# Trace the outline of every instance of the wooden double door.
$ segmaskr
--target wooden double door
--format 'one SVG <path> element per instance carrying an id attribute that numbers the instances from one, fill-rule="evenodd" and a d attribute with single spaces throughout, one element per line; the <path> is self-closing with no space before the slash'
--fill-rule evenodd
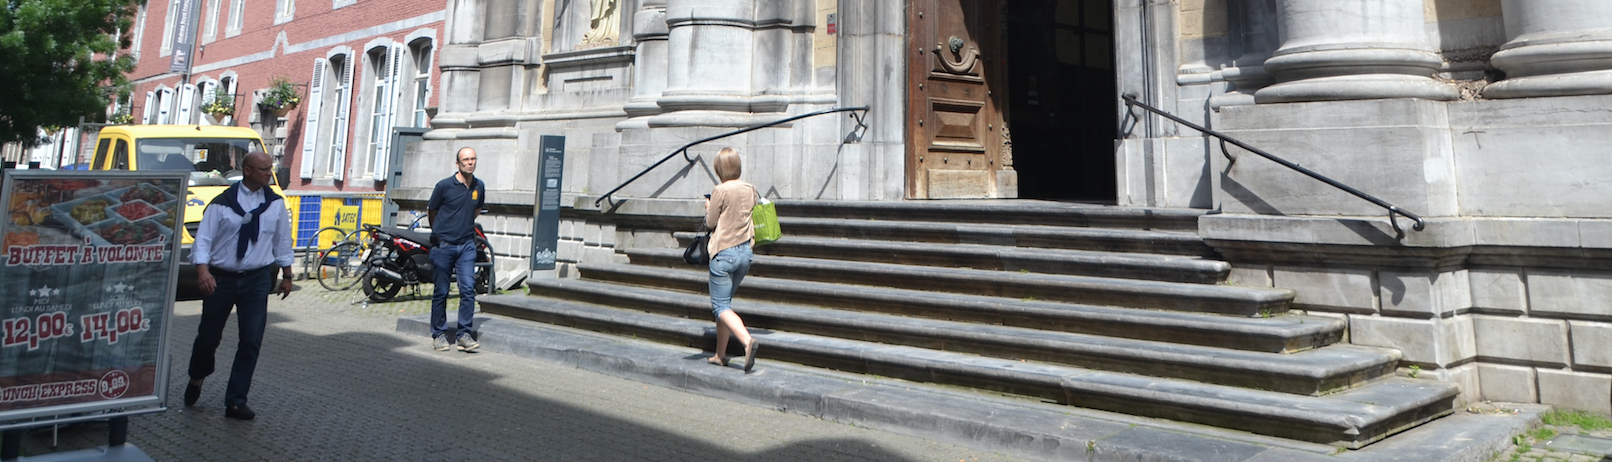
<path id="1" fill-rule="evenodd" d="M 1115 143 L 1120 103 L 1114 92 L 1112 0 L 908 0 L 906 159 L 906 197 L 916 199 L 982 198 L 1031 198 L 1104 202 L 1115 200 Z"/>
<path id="2" fill-rule="evenodd" d="M 1016 174 L 1012 168 L 1008 129 L 1005 123 L 1006 97 L 1001 0 L 912 0 L 907 11 L 909 29 L 908 92 L 906 192 L 911 199 L 1016 197 Z"/>

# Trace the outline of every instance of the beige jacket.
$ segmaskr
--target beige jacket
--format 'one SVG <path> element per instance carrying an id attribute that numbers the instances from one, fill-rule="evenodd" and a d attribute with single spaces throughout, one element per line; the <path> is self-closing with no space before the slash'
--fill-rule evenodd
<path id="1" fill-rule="evenodd" d="M 712 192 L 705 221 L 706 225 L 713 229 L 708 244 L 709 253 L 713 258 L 721 251 L 752 240 L 754 235 L 751 213 L 757 202 L 758 193 L 752 185 L 741 180 L 731 180 L 715 186 Z"/>

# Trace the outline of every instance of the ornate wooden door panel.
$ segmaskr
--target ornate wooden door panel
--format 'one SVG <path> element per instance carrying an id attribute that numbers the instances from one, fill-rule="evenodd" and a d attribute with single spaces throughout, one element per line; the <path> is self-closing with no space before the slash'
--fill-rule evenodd
<path id="1" fill-rule="evenodd" d="M 1002 157 L 1003 108 L 996 100 L 1007 96 L 1001 60 L 1000 0 L 914 0 L 908 10 L 909 42 L 912 52 L 909 62 L 907 140 L 907 195 L 911 198 L 968 198 L 1001 197 L 997 182 L 997 171 L 1005 168 Z"/>

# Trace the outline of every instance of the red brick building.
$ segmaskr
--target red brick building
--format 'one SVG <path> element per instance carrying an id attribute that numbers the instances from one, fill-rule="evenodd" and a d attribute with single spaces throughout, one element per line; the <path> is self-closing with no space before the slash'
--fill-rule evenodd
<path id="1" fill-rule="evenodd" d="M 389 144 L 393 127 L 425 127 L 436 102 L 432 89 L 439 79 L 434 57 L 442 39 L 445 1 L 439 0 L 158 0 L 145 3 L 136 18 L 131 52 L 139 63 L 129 79 L 136 85 L 130 99 L 113 110 L 130 112 L 136 124 L 222 124 L 253 127 L 261 133 L 269 151 L 276 157 L 285 190 L 307 193 L 371 193 L 384 190 Z M 188 1 L 195 1 L 194 50 L 189 73 L 170 71 L 175 45 L 175 28 L 183 28 L 175 13 Z M 302 102 L 283 116 L 257 107 L 274 77 L 284 77 L 295 83 Z M 211 117 L 200 110 L 221 91 L 233 98 L 235 111 L 231 117 Z"/>

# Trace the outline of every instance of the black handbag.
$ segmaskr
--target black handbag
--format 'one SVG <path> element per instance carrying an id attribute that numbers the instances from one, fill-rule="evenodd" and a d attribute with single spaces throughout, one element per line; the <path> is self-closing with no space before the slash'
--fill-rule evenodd
<path id="1" fill-rule="evenodd" d="M 699 235 L 693 239 L 685 250 L 683 257 L 684 261 L 692 265 L 709 265 L 710 257 L 707 246 L 710 236 L 710 232 L 708 231 L 704 234 Z M 705 229 L 702 223 L 701 230 Z"/>

